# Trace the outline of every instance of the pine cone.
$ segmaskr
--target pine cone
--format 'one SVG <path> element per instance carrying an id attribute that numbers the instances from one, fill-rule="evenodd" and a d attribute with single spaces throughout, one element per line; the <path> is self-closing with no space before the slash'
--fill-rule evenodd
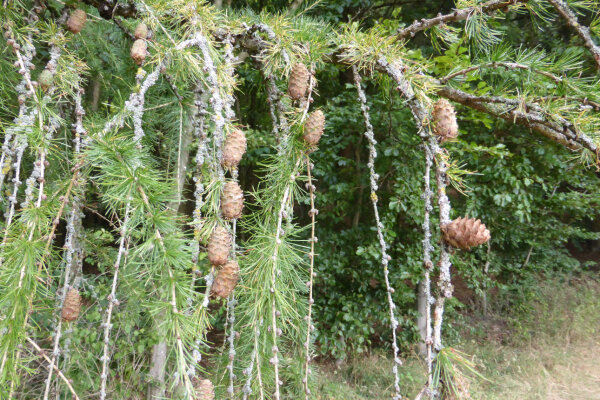
<path id="1" fill-rule="evenodd" d="M 297 100 L 304 98 L 308 87 L 310 73 L 305 65 L 301 63 L 297 63 L 293 65 L 290 75 L 288 83 L 288 91 L 289 95 L 292 99 Z"/>
<path id="2" fill-rule="evenodd" d="M 241 130 L 237 129 L 227 135 L 223 149 L 221 164 L 227 168 L 232 168 L 237 167 L 243 156 L 245 154 L 247 145 L 245 135 Z"/>
<path id="3" fill-rule="evenodd" d="M 221 207 L 222 213 L 224 218 L 231 219 L 235 219 L 239 218 L 242 214 L 243 207 L 244 205 L 243 192 L 239 185 L 234 181 L 228 181 L 225 185 L 221 199 Z"/>
<path id="4" fill-rule="evenodd" d="M 147 45 L 145 40 L 143 39 L 137 39 L 133 44 L 130 52 L 131 56 L 135 62 L 139 65 L 141 65 L 145 59 L 147 52 Z"/>
<path id="5" fill-rule="evenodd" d="M 75 9 L 71 14 L 68 19 L 66 24 L 69 31 L 77 35 L 84 27 L 86 22 L 87 16 L 85 11 L 79 9 Z"/>
<path id="6" fill-rule="evenodd" d="M 489 231 L 483 223 L 478 219 L 460 217 L 441 227 L 446 242 L 457 248 L 466 249 L 483 244 L 490 240 L 491 236 Z"/>
<path id="7" fill-rule="evenodd" d="M 306 121 L 304 128 L 304 133 L 303 137 L 306 143 L 313 146 L 317 145 L 322 135 L 324 130 L 325 120 L 325 116 L 321 110 L 316 110 L 309 115 Z"/>
<path id="8" fill-rule="evenodd" d="M 435 103 L 432 115 L 435 126 L 434 127 L 434 133 L 440 138 L 441 142 L 456 138 L 458 135 L 458 127 L 456 119 L 456 114 L 451 103 L 445 99 L 440 99 Z"/>
<path id="9" fill-rule="evenodd" d="M 134 34 L 135 39 L 146 39 L 148 34 L 148 29 L 146 25 L 147 24 L 141 23 L 137 25 L 135 29 Z"/>
<path id="10" fill-rule="evenodd" d="M 38 77 L 38 82 L 41 87 L 44 91 L 48 90 L 52 85 L 54 76 L 53 75 L 51 71 L 47 69 L 44 69 L 40 74 Z"/>
<path id="11" fill-rule="evenodd" d="M 232 243 L 231 236 L 226 228 L 218 224 L 210 237 L 207 248 L 208 258 L 212 265 L 221 265 L 226 263 L 228 258 Z"/>
<path id="12" fill-rule="evenodd" d="M 71 288 L 66 295 L 62 310 L 61 316 L 63 321 L 75 321 L 78 317 L 80 312 L 81 304 L 81 298 L 77 289 Z"/>
<path id="13" fill-rule="evenodd" d="M 214 387 L 211 381 L 207 379 L 203 379 L 195 378 L 193 385 L 194 385 L 195 393 L 194 400 L 214 400 L 215 396 Z"/>
<path id="14" fill-rule="evenodd" d="M 224 265 L 219 271 L 213 283 L 212 290 L 212 294 L 219 297 L 223 298 L 227 298 L 232 293 L 238 282 L 239 278 L 239 266 L 237 262 L 233 260 L 231 260 Z"/>

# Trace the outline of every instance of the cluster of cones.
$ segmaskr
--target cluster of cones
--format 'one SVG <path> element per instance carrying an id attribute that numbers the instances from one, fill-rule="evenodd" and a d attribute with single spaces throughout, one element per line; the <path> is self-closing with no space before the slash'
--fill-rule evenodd
<path id="1" fill-rule="evenodd" d="M 308 94 L 311 76 L 311 74 L 305 65 L 301 63 L 297 63 L 293 65 L 288 82 L 288 94 L 292 100 L 305 100 Z M 321 110 L 317 110 L 310 113 L 307 118 L 304 127 L 303 140 L 311 146 L 316 146 L 318 143 L 324 131 L 325 123 L 325 116 Z"/>
<path id="2" fill-rule="evenodd" d="M 239 281 L 239 266 L 237 261 L 229 259 L 232 246 L 232 237 L 227 228 L 218 224 L 213 231 L 208 242 L 207 250 L 209 262 L 219 270 L 212 285 L 211 294 L 216 297 L 227 298 L 233 291 Z M 247 143 L 244 132 L 239 129 L 234 129 L 228 133 L 223 146 L 221 165 L 227 169 L 236 169 L 246 151 Z M 243 191 L 238 183 L 234 180 L 230 180 L 225 183 L 221 197 L 221 210 L 223 218 L 230 220 L 241 218 L 244 205 L 244 198 Z"/>

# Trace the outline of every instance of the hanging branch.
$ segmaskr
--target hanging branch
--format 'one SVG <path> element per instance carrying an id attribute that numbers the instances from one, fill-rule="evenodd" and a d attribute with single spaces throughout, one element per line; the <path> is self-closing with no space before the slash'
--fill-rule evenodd
<path id="1" fill-rule="evenodd" d="M 440 12 L 436 17 L 429 19 L 422 19 L 414 22 L 407 27 L 398 29 L 396 36 L 399 39 L 404 39 L 410 37 L 414 37 L 416 33 L 433 27 L 451 22 L 466 20 L 476 13 L 481 13 L 490 14 L 497 10 L 505 9 L 512 5 L 516 5 L 520 3 L 525 3 L 529 0 L 491 0 L 480 5 L 461 9 L 457 9 L 451 13 L 443 15 Z"/>
<path id="2" fill-rule="evenodd" d="M 598 68 L 600 69 L 600 46 L 596 45 L 591 36 L 589 28 L 579 23 L 577 16 L 569 7 L 567 3 L 561 0 L 548 0 L 548 1 L 575 32 L 584 42 L 584 44 L 591 52 Z"/>
<path id="3" fill-rule="evenodd" d="M 224 103 L 220 93 L 220 87 L 216 68 L 210 52 L 208 40 L 202 34 L 197 34 L 198 40 L 198 46 L 201 51 L 204 63 L 204 67 L 207 73 L 207 81 L 210 88 L 211 98 L 210 102 L 213 109 L 213 113 L 212 118 L 215 125 L 213 134 L 215 149 L 215 159 L 218 164 L 222 157 L 222 149 L 224 138 L 224 133 L 225 119 L 223 115 Z M 222 168 L 217 168 L 219 182 L 224 179 L 224 173 Z"/>
<path id="4" fill-rule="evenodd" d="M 307 186 L 310 197 L 310 204 L 311 208 L 309 212 L 311 219 L 311 225 L 310 250 L 309 257 L 310 261 L 309 274 L 309 280 L 307 284 L 309 292 L 308 303 L 308 312 L 306 316 L 307 326 L 306 340 L 304 346 L 306 352 L 305 356 L 304 375 L 303 380 L 305 395 L 305 399 L 308 400 L 310 395 L 309 382 L 310 362 L 311 358 L 310 353 L 310 349 L 311 333 L 313 329 L 312 320 L 312 305 L 314 304 L 313 291 L 313 286 L 315 274 L 314 271 L 315 245 L 317 238 L 315 235 L 315 222 L 317 211 L 315 207 L 315 194 L 316 188 L 313 183 L 311 171 L 313 167 L 307 154 L 306 159 L 306 165 L 308 181 Z"/>
<path id="5" fill-rule="evenodd" d="M 433 247 L 431 243 L 431 235 L 430 214 L 433 210 L 432 201 L 433 193 L 431 190 L 430 177 L 430 173 L 434 157 L 429 146 L 425 145 L 425 158 L 424 189 L 423 195 L 424 203 L 424 218 L 422 228 L 424 233 L 424 237 L 422 242 L 423 248 L 424 284 L 424 292 L 426 299 L 426 309 L 425 314 L 426 334 L 425 338 L 426 352 L 426 360 L 428 376 L 427 385 L 428 390 L 432 391 L 432 357 L 433 353 L 432 348 L 433 343 L 432 336 L 431 309 L 431 305 L 434 300 L 431 294 L 431 273 L 433 270 L 433 264 L 431 258 Z"/>
<path id="6" fill-rule="evenodd" d="M 434 320 L 433 345 L 436 351 L 442 350 L 441 336 L 441 332 L 445 300 L 452 297 L 453 289 L 451 282 L 451 275 L 450 271 L 451 265 L 449 247 L 442 238 L 440 241 L 440 259 L 438 264 L 440 272 L 440 276 L 438 282 L 439 292 L 435 303 Z M 447 166 L 442 151 L 436 143 L 433 137 L 430 142 L 430 146 L 435 157 L 436 179 L 440 226 L 450 223 L 450 203 L 446 194 L 447 170 Z"/>
<path id="7" fill-rule="evenodd" d="M 230 330 L 228 338 L 229 348 L 228 356 L 229 362 L 227 368 L 229 375 L 229 385 L 227 390 L 232 400 L 234 397 L 234 381 L 236 377 L 234 373 L 234 365 L 236 352 L 235 349 L 235 338 L 236 334 L 235 327 L 235 307 L 237 303 L 235 296 L 235 288 L 227 299 L 227 321 L 230 326 Z M 229 34 L 225 41 L 224 60 L 226 69 L 225 73 L 228 77 L 233 79 L 235 73 L 234 64 L 235 61 L 233 53 L 233 40 Z M 228 86 L 224 103 L 226 120 L 230 123 L 236 118 L 233 108 L 235 100 L 233 96 L 233 88 Z M 232 232 L 232 247 L 231 254 L 232 260 L 236 260 L 236 231 L 237 219 L 231 220 Z M 231 171 L 232 179 L 237 182 L 238 176 L 238 168 L 234 167 Z"/>
<path id="8" fill-rule="evenodd" d="M 243 394 L 243 400 L 248 400 L 248 396 L 252 393 L 251 385 L 252 379 L 252 374 L 255 362 L 257 369 L 257 377 L 259 381 L 260 399 L 264 398 L 262 379 L 260 372 L 260 362 L 258 352 L 258 343 L 260 332 L 257 324 L 254 329 L 254 344 L 251 356 L 250 357 L 250 364 L 242 373 L 247 376 L 246 381 L 242 390 Z M 262 326 L 262 319 L 261 324 Z"/>
<path id="9" fill-rule="evenodd" d="M 393 301 L 392 294 L 394 290 L 390 283 L 388 266 L 391 258 L 387 253 L 387 245 L 383 233 L 383 225 L 380 220 L 377 204 L 378 200 L 377 194 L 378 186 L 377 181 L 379 177 L 375 170 L 375 160 L 377 156 L 375 145 L 377 143 L 374 136 L 373 126 L 371 125 L 366 96 L 361 85 L 361 78 L 356 65 L 353 65 L 352 69 L 360 103 L 366 129 L 365 136 L 367 138 L 369 147 L 369 157 L 368 164 L 370 176 L 371 196 L 378 238 L 381 250 L 381 262 L 383 269 L 386 286 L 387 297 L 392 331 L 392 342 L 394 357 L 394 364 L 392 371 L 394 378 L 394 387 L 395 391 L 394 400 L 398 400 L 402 398 L 400 391 L 399 382 L 398 368 L 402 363 L 398 355 L 399 351 L 396 332 L 398 326 L 398 322 L 395 315 L 396 306 Z"/>
<path id="10" fill-rule="evenodd" d="M 315 194 L 316 188 L 312 181 L 312 176 L 311 172 L 313 168 L 308 152 L 306 153 L 306 165 L 308 181 L 306 185 L 309 194 L 311 207 L 308 214 L 311 218 L 311 230 L 309 260 L 310 258 L 309 277 L 307 284 L 309 293 L 308 298 L 308 311 L 305 317 L 307 324 L 306 340 L 304 344 L 305 354 L 304 376 L 302 380 L 305 394 L 305 399 L 308 400 L 310 395 L 309 381 L 310 365 L 311 356 L 310 355 L 310 349 L 311 333 L 314 329 L 312 322 L 312 306 L 314 302 L 313 294 L 314 272 L 315 244 L 318 241 L 315 235 L 316 215 L 319 213 L 315 206 Z M 306 97 L 301 99 L 301 109 L 303 109 L 300 123 L 303 123 L 307 115 L 309 107 L 313 101 L 312 96 L 314 87 L 316 86 L 314 64 L 312 64 L 309 77 Z"/>
<path id="11" fill-rule="evenodd" d="M 100 391 L 100 400 L 106 400 L 106 392 L 109 370 L 108 364 L 110 360 L 109 352 L 110 336 L 113 325 L 111 322 L 114 306 L 119 305 L 116 293 L 117 286 L 120 268 L 123 263 L 124 266 L 125 262 L 120 260 L 125 260 L 127 255 L 127 250 L 129 246 L 129 222 L 131 207 L 131 199 L 129 196 L 126 207 L 123 221 L 120 228 L 120 241 L 116 260 L 114 264 L 113 279 L 111 286 L 111 291 L 108 297 L 109 303 L 106 312 L 105 322 L 101 325 L 104 327 L 103 350 L 103 354 L 101 358 L 102 364 L 102 372 L 100 376 L 101 380 Z"/>
<path id="12" fill-rule="evenodd" d="M 205 161 L 208 157 L 207 138 L 204 127 L 208 106 L 206 96 L 206 92 L 202 91 L 202 86 L 199 82 L 195 90 L 195 102 L 196 111 L 192 120 L 193 132 L 198 144 L 197 152 L 195 157 L 196 165 L 196 169 L 193 179 L 195 186 L 194 194 L 195 202 L 192 224 L 195 233 L 191 245 L 193 249 L 192 256 L 193 267 L 190 288 L 190 294 L 193 293 L 197 278 L 200 273 L 198 269 L 198 262 L 200 251 L 200 231 L 203 225 L 202 214 L 202 208 L 204 204 L 204 197 L 205 189 L 202 178 L 202 171 Z M 191 379 L 196 377 L 196 369 L 195 365 L 200 363 L 203 355 L 200 351 L 201 339 L 196 339 L 192 353 L 193 361 L 187 374 Z M 206 287 L 203 300 L 200 306 L 204 309 L 208 306 L 211 286 L 213 281 L 213 277 L 210 273 L 206 278 Z M 190 313 L 192 311 L 193 303 L 193 295 L 191 294 L 186 302 Z"/>
<path id="13" fill-rule="evenodd" d="M 17 92 L 19 104 L 19 114 L 15 119 L 12 126 L 8 127 L 5 132 L 4 142 L 2 148 L 2 153 L 0 157 L 0 191 L 6 175 L 10 168 L 11 159 L 14 154 L 16 148 L 19 154 L 23 157 L 20 151 L 22 139 L 18 141 L 18 138 L 26 133 L 34 123 L 35 111 L 30 113 L 27 104 L 27 99 L 35 95 L 35 91 L 31 79 L 31 71 L 35 66 L 32 61 L 36 53 L 35 48 L 31 43 L 31 36 L 24 46 L 23 53 L 21 53 L 19 44 L 15 42 L 12 31 L 7 28 L 5 35 L 8 44 L 11 45 L 17 57 L 15 67 L 19 68 L 19 72 L 23 77 L 21 81 L 15 88 Z M 20 168 L 20 156 L 14 165 L 15 169 Z M 15 143 L 11 148 L 10 141 L 15 136 Z"/>
<path id="14" fill-rule="evenodd" d="M 81 209 L 82 205 L 80 195 L 74 195 L 69 216 L 67 221 L 64 257 L 65 261 L 64 281 L 62 291 L 59 296 L 57 309 L 62 311 L 70 284 L 70 278 L 73 265 L 75 261 L 74 256 L 79 246 L 79 237 L 81 226 L 81 220 L 83 216 Z M 76 87 L 74 96 L 75 106 L 75 121 L 73 128 L 75 134 L 74 143 L 74 159 L 78 164 L 80 161 L 82 146 L 87 132 L 83 126 L 83 117 L 85 114 L 81 101 L 81 96 L 84 90 Z M 62 318 L 58 318 L 58 322 L 54 334 L 54 343 L 52 357 L 49 368 L 44 395 L 44 400 L 48 399 L 54 366 L 60 356 L 60 341 L 62 333 Z M 80 185 L 82 181 L 78 180 L 76 184 Z"/>

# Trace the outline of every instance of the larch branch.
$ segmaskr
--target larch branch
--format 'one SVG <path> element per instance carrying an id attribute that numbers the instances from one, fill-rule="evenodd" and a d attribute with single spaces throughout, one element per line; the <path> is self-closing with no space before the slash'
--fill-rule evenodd
<path id="1" fill-rule="evenodd" d="M 578 19 L 575 13 L 568 7 L 567 3 L 561 0 L 548 0 L 561 16 L 575 32 L 584 42 L 585 46 L 591 51 L 598 68 L 600 69 L 600 46 L 596 45 L 591 36 L 589 28 L 579 23 Z"/>
<path id="2" fill-rule="evenodd" d="M 419 32 L 440 25 L 450 22 L 465 20 L 475 13 L 479 12 L 489 14 L 497 10 L 507 8 L 509 6 L 527 2 L 527 0 L 491 0 L 479 6 L 470 7 L 461 9 L 454 10 L 453 12 L 445 15 L 439 14 L 435 17 L 430 19 L 423 19 L 415 21 L 407 27 L 399 29 L 397 32 L 397 38 L 402 39 L 412 37 Z"/>

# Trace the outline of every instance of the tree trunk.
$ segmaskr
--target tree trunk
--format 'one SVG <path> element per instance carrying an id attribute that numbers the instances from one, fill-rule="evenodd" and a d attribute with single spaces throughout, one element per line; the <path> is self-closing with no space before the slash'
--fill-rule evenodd
<path id="1" fill-rule="evenodd" d="M 152 354 L 151 367 L 149 373 L 149 383 L 147 397 L 148 400 L 152 400 L 165 399 L 164 373 L 167 359 L 167 345 L 165 341 L 161 341 L 152 347 Z"/>

